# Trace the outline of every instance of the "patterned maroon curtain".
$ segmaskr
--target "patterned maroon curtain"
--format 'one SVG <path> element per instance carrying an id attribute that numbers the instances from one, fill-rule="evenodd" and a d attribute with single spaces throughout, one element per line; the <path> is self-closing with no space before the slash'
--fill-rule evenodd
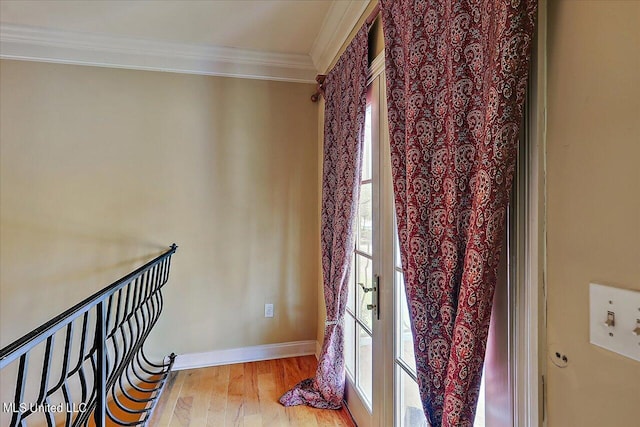
<path id="1" fill-rule="evenodd" d="M 324 341 L 315 378 L 305 379 L 282 396 L 279 401 L 286 406 L 305 404 L 319 408 L 338 409 L 342 407 L 345 380 L 344 347 L 344 318 L 347 300 L 350 266 L 354 244 L 353 228 L 358 202 L 366 103 L 366 86 L 368 66 L 368 33 L 365 25 L 357 34 L 326 78 L 323 84 L 325 103 L 323 177 L 321 228 L 322 260 L 324 293 L 327 316 Z"/>
<path id="2" fill-rule="evenodd" d="M 381 5 L 385 46 L 387 92 L 391 139 L 392 170 L 401 254 L 413 333 L 419 383 L 424 410 L 432 427 L 471 427 L 473 423 L 478 396 L 499 258 L 504 220 L 515 164 L 518 134 L 526 85 L 537 0 L 383 0 Z"/>

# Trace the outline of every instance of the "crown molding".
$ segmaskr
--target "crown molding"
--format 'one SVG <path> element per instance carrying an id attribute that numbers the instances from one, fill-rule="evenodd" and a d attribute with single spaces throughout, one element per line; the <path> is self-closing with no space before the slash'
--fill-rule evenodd
<path id="1" fill-rule="evenodd" d="M 309 55 L 275 53 L 213 46 L 162 42 L 117 36 L 56 30 L 2 23 L 0 27 L 0 58 L 33 61 L 157 71 L 293 82 L 315 83 L 316 69 Z"/>
<path id="2" fill-rule="evenodd" d="M 368 6 L 371 0 L 351 0 L 347 1 L 334 1 L 326 15 L 320 31 L 311 48 L 310 55 L 316 68 L 321 74 L 325 74 L 343 44 Z"/>

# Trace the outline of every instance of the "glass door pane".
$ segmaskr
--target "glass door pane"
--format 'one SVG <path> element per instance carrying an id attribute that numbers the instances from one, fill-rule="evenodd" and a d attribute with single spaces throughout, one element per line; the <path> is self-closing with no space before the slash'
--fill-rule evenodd
<path id="1" fill-rule="evenodd" d="M 356 329 L 356 324 L 355 319 L 351 316 L 347 315 L 345 318 L 345 363 L 346 367 L 347 375 L 351 374 L 353 377 L 353 372 L 355 372 L 355 345 L 356 337 L 355 333 Z"/>
<path id="2" fill-rule="evenodd" d="M 405 290 L 404 286 L 403 275 L 401 271 L 396 271 L 395 276 L 398 292 L 399 315 L 396 334 L 398 347 L 397 358 L 414 372 L 416 371 L 415 362 L 414 348 L 413 341 L 413 337 L 410 324 L 409 314 Z"/>
<path id="3" fill-rule="evenodd" d="M 417 382 L 402 368 L 397 367 L 396 372 L 398 379 L 398 385 L 399 393 L 397 401 L 398 413 L 398 418 L 396 425 L 403 427 L 427 427 L 428 425 L 426 418 L 423 411 Z"/>
<path id="4" fill-rule="evenodd" d="M 394 290 L 394 333 L 395 337 L 394 356 L 394 368 L 395 386 L 394 390 L 395 402 L 395 425 L 403 427 L 427 427 L 428 424 L 422 408 L 418 386 L 412 333 L 410 323 L 408 307 L 400 258 L 399 243 L 395 225 L 394 226 L 393 253 L 394 257 L 394 278 L 393 282 Z"/>
<path id="5" fill-rule="evenodd" d="M 357 388 L 362 394 L 369 408 L 372 406 L 372 387 L 373 375 L 372 362 L 373 358 L 372 349 L 372 335 L 362 327 L 358 326 L 358 338 L 359 344 L 358 348 L 357 371 Z"/>
<path id="6" fill-rule="evenodd" d="M 368 333 L 372 333 L 373 324 L 372 319 L 372 310 L 368 308 L 373 302 L 372 297 L 373 293 L 373 264 L 372 259 L 366 256 L 356 253 L 357 281 L 356 293 L 357 297 L 356 304 L 356 313 L 358 318 L 366 329 Z"/>
<path id="7" fill-rule="evenodd" d="M 357 221 L 356 228 L 357 237 L 356 242 L 356 249 L 368 254 L 372 254 L 373 249 L 372 244 L 373 219 L 372 216 L 372 183 L 368 180 L 362 183 L 360 187 L 360 196 L 358 214 L 356 220 Z"/>

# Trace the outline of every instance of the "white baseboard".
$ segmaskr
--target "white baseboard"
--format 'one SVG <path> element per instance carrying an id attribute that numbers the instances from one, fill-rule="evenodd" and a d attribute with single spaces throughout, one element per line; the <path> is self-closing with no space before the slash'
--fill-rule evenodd
<path id="1" fill-rule="evenodd" d="M 322 345 L 322 343 L 318 342 L 320 341 L 315 341 L 315 356 L 318 361 L 320 356 Z"/>
<path id="2" fill-rule="evenodd" d="M 183 354 L 176 356 L 172 370 L 181 370 L 231 364 L 300 356 L 319 354 L 319 347 L 317 341 L 313 340 L 299 341 L 239 348 L 209 351 L 211 352 Z"/>

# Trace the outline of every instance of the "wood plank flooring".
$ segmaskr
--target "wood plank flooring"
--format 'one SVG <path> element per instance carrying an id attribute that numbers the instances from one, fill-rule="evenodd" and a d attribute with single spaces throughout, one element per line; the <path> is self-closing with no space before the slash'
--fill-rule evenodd
<path id="1" fill-rule="evenodd" d="M 291 426 L 300 427 L 341 426 L 356 427 L 345 408 L 338 411 L 314 409 L 306 406 L 284 407 L 278 401 L 279 397 L 298 382 L 315 374 L 317 362 L 314 356 L 298 357 L 221 366 L 176 372 L 167 384 L 150 424 L 151 426 L 186 427 L 222 427 L 227 426 L 250 427 Z"/>

